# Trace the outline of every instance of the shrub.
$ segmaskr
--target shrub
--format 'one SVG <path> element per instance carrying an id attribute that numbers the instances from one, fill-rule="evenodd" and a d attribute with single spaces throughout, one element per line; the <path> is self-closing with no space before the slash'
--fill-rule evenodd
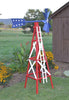
<path id="1" fill-rule="evenodd" d="M 54 57 L 52 52 L 48 51 L 47 53 L 46 51 L 47 60 L 50 61 L 54 60 Z"/>
<path id="2" fill-rule="evenodd" d="M 12 74 L 12 72 L 11 68 L 5 66 L 4 63 L 0 62 L 0 85 L 5 85 L 9 80 Z"/>
<path id="3" fill-rule="evenodd" d="M 15 65 L 14 66 L 16 67 L 13 68 L 11 67 L 14 72 L 17 71 L 21 73 L 21 72 L 25 72 L 26 71 L 28 62 L 27 61 L 29 54 L 29 52 L 27 48 L 23 48 L 25 47 L 21 44 L 23 43 L 20 44 L 20 49 L 16 48 L 13 53 L 14 57 L 13 62 L 14 60 Z M 27 42 L 26 44 L 27 46 L 29 42 Z"/>
<path id="4" fill-rule="evenodd" d="M 49 63 L 49 68 L 53 68 L 57 70 L 59 68 L 58 65 L 57 65 L 52 61 L 54 61 L 54 57 L 52 52 L 48 51 L 49 52 L 45 52 L 47 57 L 48 65 Z"/>

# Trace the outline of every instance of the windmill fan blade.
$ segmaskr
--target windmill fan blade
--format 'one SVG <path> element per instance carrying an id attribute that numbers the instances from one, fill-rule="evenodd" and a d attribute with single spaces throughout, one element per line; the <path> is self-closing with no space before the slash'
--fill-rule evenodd
<path id="1" fill-rule="evenodd" d="M 48 9 L 45 9 L 45 13 L 49 12 L 48 11 Z"/>
<path id="2" fill-rule="evenodd" d="M 48 22 L 49 26 L 49 30 L 51 27 L 50 22 L 49 24 Z"/>
<path id="3" fill-rule="evenodd" d="M 44 23 L 43 30 L 48 33 L 49 32 L 49 28 L 52 26 L 49 24 L 49 18 L 48 20 L 50 13 L 51 12 L 47 10 L 49 9 L 45 9 L 45 13 L 43 13 L 45 18 L 45 20 L 41 21 Z"/>
<path id="4" fill-rule="evenodd" d="M 43 14 L 45 18 L 45 20 L 47 20 L 49 16 L 50 12 L 50 11 L 47 10 L 49 9 L 45 9 L 45 13 L 43 13 Z"/>
<path id="5" fill-rule="evenodd" d="M 14 28 L 22 26 L 26 24 L 26 23 L 25 19 L 11 19 L 12 21 L 12 28 Z"/>
<path id="6" fill-rule="evenodd" d="M 43 27 L 43 30 L 48 33 L 49 33 L 49 29 L 50 25 L 49 27 L 50 24 L 49 23 L 45 23 Z"/>
<path id="7" fill-rule="evenodd" d="M 47 19 L 47 15 L 48 9 L 45 9 L 45 14 L 43 11 L 43 14 L 45 18 L 46 21 Z"/>
<path id="8" fill-rule="evenodd" d="M 50 12 L 51 11 L 47 12 L 47 19 L 49 17 L 50 13 Z"/>

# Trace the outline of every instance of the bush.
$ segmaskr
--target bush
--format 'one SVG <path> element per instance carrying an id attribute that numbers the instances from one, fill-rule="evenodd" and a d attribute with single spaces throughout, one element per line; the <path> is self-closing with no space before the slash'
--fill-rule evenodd
<path id="1" fill-rule="evenodd" d="M 9 80 L 12 75 L 12 71 L 11 68 L 5 66 L 4 63 L 0 62 L 0 85 L 5 85 Z"/>
<path id="2" fill-rule="evenodd" d="M 29 31 L 23 30 L 22 32 L 25 34 L 29 34 L 33 32 Z"/>
<path id="3" fill-rule="evenodd" d="M 21 73 L 26 71 L 27 70 L 27 66 L 28 62 L 27 61 L 29 54 L 29 52 L 27 48 L 23 48 L 25 47 L 21 44 L 20 45 L 20 49 L 16 48 L 13 53 L 14 56 L 13 60 L 14 64 L 12 64 L 11 67 L 14 72 L 20 72 Z M 27 46 L 29 42 L 27 42 L 26 44 Z M 13 67 L 12 65 L 13 65 L 15 66 Z"/>
<path id="4" fill-rule="evenodd" d="M 57 70 L 59 68 L 58 65 L 57 65 L 52 61 L 54 61 L 54 57 L 52 52 L 48 51 L 49 52 L 45 52 L 47 57 L 47 59 L 49 66 L 50 70 L 52 68 L 53 70 L 53 68 Z"/>

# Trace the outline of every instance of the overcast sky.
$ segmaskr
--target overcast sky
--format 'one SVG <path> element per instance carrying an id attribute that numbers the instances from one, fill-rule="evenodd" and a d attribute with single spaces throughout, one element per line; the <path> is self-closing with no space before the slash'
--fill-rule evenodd
<path id="1" fill-rule="evenodd" d="M 54 12 L 62 6 L 69 1 L 69 0 L 0 0 L 0 13 L 3 15 L 0 15 L 0 18 L 23 18 L 25 14 L 28 10 L 29 9 L 40 9 L 42 12 L 45 8 L 49 8 L 53 11 L 51 12 Z"/>

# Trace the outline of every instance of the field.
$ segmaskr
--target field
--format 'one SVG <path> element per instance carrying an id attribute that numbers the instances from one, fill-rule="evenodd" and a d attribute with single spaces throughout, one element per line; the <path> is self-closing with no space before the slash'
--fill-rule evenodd
<path id="1" fill-rule="evenodd" d="M 13 55 L 13 52 L 15 48 L 20 48 L 20 44 L 21 42 L 23 46 L 26 46 L 26 42 L 29 41 L 29 44 L 27 45 L 27 49 L 30 50 L 32 35 L 33 34 L 26 34 L 26 35 L 21 31 L 14 30 L 16 31 L 12 30 L 2 30 L 2 32 L 0 32 L 0 61 L 1 61 L 5 63 L 10 63 L 12 59 Z M 43 37 L 44 46 L 46 51 L 52 51 L 52 34 L 48 35 L 50 36 L 46 35 Z"/>

